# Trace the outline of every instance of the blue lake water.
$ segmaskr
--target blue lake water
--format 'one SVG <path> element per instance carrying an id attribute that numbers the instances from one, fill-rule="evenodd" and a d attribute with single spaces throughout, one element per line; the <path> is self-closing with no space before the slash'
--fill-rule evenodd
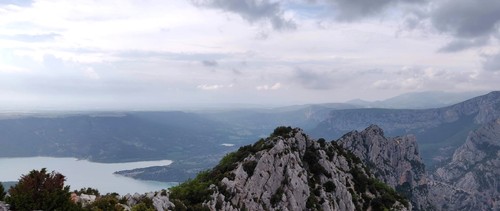
<path id="1" fill-rule="evenodd" d="M 78 190 L 85 187 L 90 187 L 98 189 L 102 194 L 112 192 L 116 192 L 122 195 L 128 193 L 143 193 L 152 191 L 156 191 L 170 187 L 178 183 L 173 183 L 152 181 L 138 180 L 118 175 L 112 173 L 116 171 L 153 166 L 164 166 L 169 165 L 173 162 L 170 160 L 146 161 L 122 163 L 97 163 L 84 160 L 79 160 L 75 158 L 32 157 L 25 157 L 21 158 L 0 158 L 0 181 L 17 181 L 23 175 L 34 169 L 40 170 L 42 168 L 47 168 L 48 171 L 56 171 L 66 176 L 66 180 L 65 185 L 70 185 L 71 190 Z"/>

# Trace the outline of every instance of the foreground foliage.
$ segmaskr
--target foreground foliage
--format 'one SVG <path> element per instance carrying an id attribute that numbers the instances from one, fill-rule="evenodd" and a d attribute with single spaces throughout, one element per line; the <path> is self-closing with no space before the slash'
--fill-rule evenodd
<path id="1" fill-rule="evenodd" d="M 79 207 L 70 200 L 70 195 L 69 186 L 64 186 L 65 178 L 62 174 L 54 172 L 48 173 L 46 169 L 42 168 L 40 171 L 36 170 L 32 170 L 28 175 L 23 175 L 17 184 L 9 189 L 9 197 L 6 198 L 6 202 L 10 204 L 12 210 L 79 210 Z"/>
<path id="2" fill-rule="evenodd" d="M 6 194 L 5 191 L 3 184 L 0 182 L 0 201 L 3 201 Z"/>

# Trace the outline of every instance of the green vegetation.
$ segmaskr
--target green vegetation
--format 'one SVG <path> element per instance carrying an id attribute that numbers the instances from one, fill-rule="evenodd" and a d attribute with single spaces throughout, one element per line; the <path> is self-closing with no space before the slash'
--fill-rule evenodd
<path id="1" fill-rule="evenodd" d="M 413 194 L 412 195 L 412 190 L 409 182 L 404 182 L 403 184 L 399 185 L 396 186 L 396 192 L 397 192 L 402 195 L 406 197 L 407 198 L 411 198 Z"/>
<path id="2" fill-rule="evenodd" d="M 95 195 L 96 197 L 100 196 L 100 194 L 98 190 L 93 188 L 88 187 L 86 188 L 82 188 L 78 191 L 74 190 L 76 191 L 73 192 L 79 195 L 83 194 L 90 195 Z"/>
<path id="3" fill-rule="evenodd" d="M 257 161 L 250 161 L 243 163 L 243 168 L 246 173 L 247 171 L 248 177 L 251 177 L 253 175 L 255 168 L 257 165 Z"/>
<path id="4" fill-rule="evenodd" d="M 147 207 L 149 206 L 142 202 L 140 203 L 139 203 L 131 208 L 131 211 L 154 211 L 156 210 L 152 207 Z"/>
<path id="5" fill-rule="evenodd" d="M 350 173 L 353 177 L 354 184 L 354 188 L 357 193 L 361 193 L 364 200 L 365 201 L 363 209 L 367 209 L 369 205 L 375 210 L 389 210 L 394 204 L 397 201 L 401 202 L 404 206 L 408 207 L 408 201 L 404 197 L 400 195 L 393 189 L 377 179 L 368 177 L 366 173 L 362 171 L 362 169 L 356 166 L 350 170 Z M 370 197 L 365 193 L 368 191 L 376 196 L 374 198 Z"/>
<path id="6" fill-rule="evenodd" d="M 277 190 L 272 196 L 270 200 L 271 204 L 274 206 L 281 201 L 282 197 L 284 193 L 283 189 L 281 188 L 283 187 L 279 187 Z"/>
<path id="7" fill-rule="evenodd" d="M 294 131 L 293 130 L 290 126 L 286 127 L 287 126 L 279 126 L 281 127 L 277 127 L 270 136 L 271 137 L 275 137 L 280 136 L 285 138 L 289 137 L 290 132 Z"/>
<path id="8" fill-rule="evenodd" d="M 0 201 L 3 201 L 4 199 L 6 194 L 3 184 L 0 182 Z"/>
<path id="9" fill-rule="evenodd" d="M 332 141 L 331 143 L 336 152 L 340 155 L 346 158 L 346 159 L 350 165 L 353 164 L 361 164 L 362 161 L 355 155 L 351 152 L 347 150 L 345 150 L 342 146 L 338 145 L 336 141 Z"/>
<path id="10" fill-rule="evenodd" d="M 306 208 L 313 210 L 319 210 L 320 206 L 320 205 L 318 201 L 315 196 L 311 194 L 308 198 L 306 202 Z"/>
<path id="11" fill-rule="evenodd" d="M 117 200 L 117 196 L 116 192 L 115 194 L 111 193 L 113 194 L 107 194 L 98 198 L 90 205 L 86 207 L 86 210 L 97 211 L 123 211 L 124 207 L 120 205 L 118 198 Z"/>
<path id="12" fill-rule="evenodd" d="M 54 172 L 48 173 L 46 169 L 42 167 L 41 171 L 33 170 L 27 175 L 23 175 L 19 180 L 18 184 L 10 188 L 9 192 L 10 196 L 6 198 L 6 202 L 10 204 L 12 210 L 81 210 L 81 208 L 70 200 L 70 195 L 69 186 L 64 186 L 65 176 L 59 173 Z"/>
<path id="13" fill-rule="evenodd" d="M 326 192 L 334 192 L 336 188 L 336 187 L 333 181 L 328 181 L 324 183 L 323 186 Z"/>
<path id="14" fill-rule="evenodd" d="M 178 200 L 184 204 L 188 208 L 197 206 L 201 206 L 204 201 L 208 200 L 213 191 L 209 189 L 209 185 L 215 181 L 209 176 L 211 175 L 209 171 L 205 171 L 199 173 L 195 179 L 191 179 L 177 186 L 171 188 L 170 198 L 173 199 Z"/>

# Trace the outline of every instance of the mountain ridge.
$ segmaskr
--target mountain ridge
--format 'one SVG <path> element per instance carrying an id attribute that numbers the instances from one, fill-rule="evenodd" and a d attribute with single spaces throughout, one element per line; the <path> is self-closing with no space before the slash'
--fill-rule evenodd
<path id="1" fill-rule="evenodd" d="M 211 210 L 307 210 L 321 209 L 326 210 L 364 210 L 368 209 L 381 210 L 385 209 L 410 210 L 411 206 L 405 199 L 388 186 L 376 179 L 358 157 L 346 150 L 335 141 L 327 142 L 323 139 L 316 140 L 310 139 L 300 128 L 278 127 L 268 138 L 260 140 L 254 144 L 242 147 L 237 151 L 224 157 L 218 165 L 211 170 L 199 174 L 196 178 L 171 189 L 170 200 L 177 206 L 196 209 L 207 207 Z"/>
<path id="2" fill-rule="evenodd" d="M 476 97 L 457 104 L 442 108 L 428 109 L 360 109 L 332 110 L 324 121 L 318 124 L 316 128 L 312 129 L 310 133 L 317 137 L 324 137 L 330 139 L 335 139 L 352 130 L 358 130 L 367 127 L 372 124 L 376 124 L 383 128 L 389 135 L 394 136 L 409 134 L 413 134 L 418 138 L 424 160 L 428 165 L 432 166 L 440 162 L 450 159 L 453 152 L 457 147 L 461 145 L 467 136 L 468 131 L 475 129 L 481 124 L 492 120 L 500 116 L 500 91 L 494 91 L 482 96 Z M 439 158 L 442 154 L 444 158 Z"/>

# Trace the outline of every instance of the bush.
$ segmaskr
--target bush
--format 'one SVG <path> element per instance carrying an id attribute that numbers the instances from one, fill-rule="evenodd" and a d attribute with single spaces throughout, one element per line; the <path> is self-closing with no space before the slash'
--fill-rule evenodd
<path id="1" fill-rule="evenodd" d="M 210 176 L 208 171 L 204 171 L 199 173 L 195 179 L 191 179 L 174 187 L 170 188 L 171 193 L 170 194 L 170 199 L 177 199 L 181 202 L 188 207 L 193 207 L 199 205 L 205 201 L 205 200 L 209 200 L 210 195 L 212 194 L 212 190 L 209 189 L 209 185 L 212 184 L 212 180 L 209 180 Z"/>
<path id="2" fill-rule="evenodd" d="M 276 192 L 277 193 L 273 194 L 270 200 L 271 204 L 274 206 L 282 200 L 282 196 L 284 192 L 282 188 L 283 187 L 279 187 Z"/>
<path id="3" fill-rule="evenodd" d="M 289 126 L 288 127 L 284 126 L 279 126 L 281 127 L 277 127 L 270 136 L 273 137 L 280 136 L 284 137 L 288 137 L 290 132 L 292 132 L 293 129 Z"/>
<path id="4" fill-rule="evenodd" d="M 243 165 L 242 165 L 245 172 L 247 172 L 249 178 L 250 177 L 253 175 L 253 174 L 257 164 L 257 161 L 250 161 L 243 163 Z"/>
<path id="5" fill-rule="evenodd" d="M 131 208 L 131 211 L 154 211 L 156 210 L 152 207 L 149 207 L 149 206 L 142 202 L 137 204 Z"/>
<path id="6" fill-rule="evenodd" d="M 82 209 L 71 201 L 70 196 L 69 186 L 64 186 L 65 176 L 55 172 L 47 173 L 47 169 L 43 168 L 39 171 L 33 170 L 27 175 L 22 176 L 17 184 L 9 189 L 10 196 L 5 201 L 10 204 L 13 210 L 78 210 Z"/>
<path id="7" fill-rule="evenodd" d="M 336 187 L 333 181 L 327 181 L 327 182 L 323 184 L 323 188 L 324 187 L 326 192 L 331 192 L 335 191 Z"/>
<path id="8" fill-rule="evenodd" d="M 116 195 L 114 194 L 107 194 L 103 196 L 96 199 L 97 200 L 86 208 L 89 210 L 93 210 L 114 211 L 122 211 L 125 209 L 119 204 L 119 200 L 118 200 Z"/>
<path id="9" fill-rule="evenodd" d="M 313 210 L 315 210 L 319 209 L 320 205 L 318 201 L 314 195 L 310 195 L 307 200 L 306 203 L 306 208 Z"/>
<path id="10" fill-rule="evenodd" d="M 6 194 L 5 190 L 2 183 L 0 181 L 0 201 L 3 201 Z"/>
<path id="11" fill-rule="evenodd" d="M 320 138 L 320 140 L 319 138 L 317 142 L 321 145 L 319 146 L 323 148 L 325 147 L 325 142 L 327 141 L 323 138 Z"/>
<path id="12" fill-rule="evenodd" d="M 82 188 L 78 191 L 76 191 L 74 192 L 78 194 L 78 195 L 82 194 L 91 195 L 95 195 L 96 197 L 100 196 L 100 194 L 98 190 L 93 188 L 88 187 L 86 188 Z"/>

